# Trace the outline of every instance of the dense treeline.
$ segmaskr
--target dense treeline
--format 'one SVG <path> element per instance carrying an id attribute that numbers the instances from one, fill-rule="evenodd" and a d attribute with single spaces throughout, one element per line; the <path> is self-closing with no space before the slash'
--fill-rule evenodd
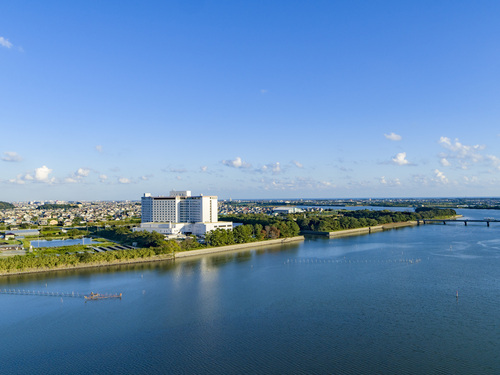
<path id="1" fill-rule="evenodd" d="M 237 226 L 232 230 L 217 229 L 207 233 L 205 236 L 205 245 L 201 244 L 193 237 L 188 237 L 184 240 L 180 241 L 165 241 L 162 235 L 156 232 L 148 232 L 142 231 L 134 232 L 125 227 L 119 227 L 106 229 L 97 231 L 95 235 L 125 244 L 141 247 L 157 247 L 166 242 L 175 242 L 180 247 L 174 251 L 182 251 L 208 247 L 213 247 L 245 243 L 263 240 L 297 236 L 300 231 L 299 225 L 291 220 L 278 220 L 273 221 L 273 225 L 263 225 L 259 223 L 253 224 L 248 224 Z M 264 222 L 264 224 L 269 224 L 269 222 Z"/>
<path id="2" fill-rule="evenodd" d="M 263 221 L 265 225 L 258 222 L 253 218 L 249 218 L 248 222 L 255 222 L 255 224 L 247 224 L 236 226 L 232 231 L 230 230 L 217 229 L 206 234 L 205 239 L 208 246 L 220 246 L 245 243 L 264 240 L 267 239 L 274 239 L 287 237 L 291 237 L 299 235 L 300 229 L 296 222 L 289 220 L 279 220 L 272 223 Z M 246 222 L 245 217 L 251 215 L 241 215 L 243 216 L 236 221 L 240 222 Z"/>
<path id="3" fill-rule="evenodd" d="M 31 269 L 49 269 L 61 267 L 69 267 L 88 264 L 89 265 L 106 263 L 110 263 L 117 260 L 122 261 L 151 257 L 157 255 L 168 254 L 180 249 L 179 245 L 173 241 L 169 241 L 160 247 L 154 247 L 129 250 L 124 250 L 92 254 L 87 252 L 80 254 L 75 253 L 71 254 L 52 255 L 36 256 L 31 254 L 27 255 L 18 255 L 6 258 L 0 258 L 0 272 L 10 271 L 9 272 L 21 271 Z"/>
<path id="4" fill-rule="evenodd" d="M 456 211 L 454 209 L 448 208 L 423 207 L 415 208 L 415 212 L 420 215 L 420 219 L 427 219 L 438 218 L 454 216 L 456 215 Z"/>
<path id="5" fill-rule="evenodd" d="M 323 216 L 307 216 L 297 218 L 297 223 L 301 230 L 324 231 L 333 231 L 366 227 L 386 224 L 391 223 L 404 222 L 425 219 L 430 219 L 440 217 L 448 217 L 456 215 L 455 209 L 444 209 L 428 207 L 416 208 L 415 212 L 382 210 L 381 211 L 371 210 L 367 210 L 339 211 L 339 215 Z"/>
<path id="6" fill-rule="evenodd" d="M 210 246 L 210 247 L 244 243 L 262 240 L 296 236 L 299 234 L 300 229 L 294 221 L 288 220 L 277 220 L 271 225 L 264 225 L 257 223 L 254 225 L 249 224 L 237 226 L 232 230 L 217 229 L 213 231 L 209 232 L 205 235 L 205 245 L 200 244 L 194 237 L 188 237 L 184 240 L 179 242 L 173 240 L 165 241 L 163 235 L 156 232 L 139 231 L 135 232 L 126 227 L 119 227 L 100 230 L 94 233 L 95 235 L 125 244 L 132 245 L 139 247 L 157 247 L 166 242 L 174 242 L 179 244 L 181 251 L 195 249 Z"/>
<path id="7" fill-rule="evenodd" d="M 1 201 L 0 202 L 0 209 L 12 209 L 16 207 L 12 204 L 7 202 Z"/>
<path id="8" fill-rule="evenodd" d="M 220 221 L 231 221 L 248 225 L 252 225 L 254 228 L 254 236 L 258 239 L 272 238 L 289 237 L 295 236 L 299 234 L 300 229 L 295 221 L 288 218 L 284 219 L 281 217 L 271 216 L 264 214 L 235 214 L 233 215 L 226 215 L 218 217 Z M 273 235 L 269 235 L 269 230 L 279 229 L 280 233 L 277 237 L 273 237 Z M 268 232 L 267 234 L 262 233 L 263 230 Z M 269 226 L 268 230 L 265 228 Z"/>

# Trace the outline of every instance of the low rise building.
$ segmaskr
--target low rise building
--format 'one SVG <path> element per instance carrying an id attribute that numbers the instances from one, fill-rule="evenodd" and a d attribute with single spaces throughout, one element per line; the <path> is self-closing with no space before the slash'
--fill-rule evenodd
<path id="1" fill-rule="evenodd" d="M 298 213 L 305 212 L 301 209 L 296 207 L 277 207 L 273 209 L 273 213 L 278 214 L 285 214 Z"/>

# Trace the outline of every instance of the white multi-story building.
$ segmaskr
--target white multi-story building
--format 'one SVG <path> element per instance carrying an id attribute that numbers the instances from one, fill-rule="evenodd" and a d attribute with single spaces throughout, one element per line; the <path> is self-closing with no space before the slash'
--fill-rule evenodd
<path id="1" fill-rule="evenodd" d="M 149 193 L 145 193 L 141 200 L 141 210 L 142 216 L 140 228 L 133 228 L 137 230 L 156 231 L 163 234 L 168 235 L 188 234 L 203 235 L 207 232 L 218 228 L 229 229 L 233 227 L 231 222 L 218 222 L 218 202 L 216 196 L 192 196 L 190 191 L 171 191 L 168 197 L 160 196 L 154 197 Z"/>

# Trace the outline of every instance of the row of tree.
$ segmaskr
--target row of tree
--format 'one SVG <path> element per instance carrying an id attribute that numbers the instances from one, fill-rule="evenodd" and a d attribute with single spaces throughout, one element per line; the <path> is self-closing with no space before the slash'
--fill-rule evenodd
<path id="1" fill-rule="evenodd" d="M 310 216 L 306 215 L 302 217 L 297 218 L 297 223 L 301 230 L 322 231 L 333 231 L 358 228 L 367 227 L 392 223 L 412 221 L 426 219 L 438 218 L 456 216 L 456 211 L 452 209 L 445 209 L 426 207 L 416 208 L 415 212 L 382 210 L 366 210 L 340 211 L 338 215 L 322 216 Z"/>
<path id="2" fill-rule="evenodd" d="M 24 255 L 17 255 L 12 257 L 0 258 L 0 272 L 11 272 L 32 269 L 49 269 L 61 267 L 68 267 L 86 264 L 95 264 L 110 263 L 117 260 L 123 261 L 141 258 L 147 258 L 152 256 L 171 253 L 180 250 L 180 246 L 174 241 L 166 241 L 162 246 L 158 247 L 143 248 L 131 250 L 123 250 L 92 254 L 87 252 L 81 254 L 75 253 L 69 254 L 36 256 L 32 254 Z"/>
<path id="3" fill-rule="evenodd" d="M 237 226 L 232 230 L 217 229 L 210 232 L 205 235 L 205 241 L 208 246 L 220 246 L 258 241 L 269 239 L 274 239 L 286 237 L 291 237 L 299 235 L 300 229 L 296 222 L 289 220 L 280 220 L 271 225 L 264 225 L 254 220 L 255 224 L 245 224 Z M 241 222 L 246 220 L 237 220 Z"/>

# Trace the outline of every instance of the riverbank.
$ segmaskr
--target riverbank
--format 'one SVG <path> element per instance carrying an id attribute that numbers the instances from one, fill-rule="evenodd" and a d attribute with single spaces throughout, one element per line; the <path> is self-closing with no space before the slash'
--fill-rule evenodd
<path id="1" fill-rule="evenodd" d="M 300 232 L 306 235 L 312 235 L 325 236 L 331 238 L 335 238 L 360 235 L 369 234 L 386 230 L 392 229 L 419 225 L 417 221 L 411 221 L 409 222 L 391 223 L 369 227 L 365 227 L 352 229 L 348 229 L 330 232 L 314 231 L 306 231 Z"/>
<path id="2" fill-rule="evenodd" d="M 268 246 L 279 245 L 302 241 L 304 240 L 304 235 L 299 236 L 261 241 L 210 248 L 206 248 L 197 250 L 191 250 L 169 254 L 157 255 L 145 258 L 139 258 L 123 260 L 115 260 L 107 262 L 76 264 L 78 265 L 67 265 L 51 268 L 35 268 L 22 270 L 6 271 L 0 272 L 0 276 L 17 275 L 31 273 L 37 273 L 63 270 L 67 270 L 124 265 L 130 264 L 154 262 L 187 258 L 232 251 L 251 249 Z M 424 224 L 419 221 L 410 221 L 406 222 L 391 223 L 369 227 L 350 229 L 331 232 L 307 231 L 303 231 L 301 234 L 326 236 L 332 239 L 343 237 L 369 234 L 392 229 L 422 225 Z M 457 219 L 463 215 L 457 215 L 448 219 Z"/>
<path id="3" fill-rule="evenodd" d="M 260 247 L 276 245 L 281 245 L 300 241 L 304 241 L 304 236 L 297 236 L 295 237 L 290 237 L 270 240 L 253 242 L 240 244 L 230 245 L 218 247 L 202 249 L 198 250 L 190 250 L 182 252 L 175 252 L 175 259 L 197 256 L 231 251 L 249 249 Z"/>
<path id="4" fill-rule="evenodd" d="M 115 260 L 108 262 L 90 263 L 86 263 L 74 265 L 66 265 L 58 267 L 48 268 L 34 268 L 21 270 L 7 271 L 0 272 L 0 276 L 18 275 L 23 274 L 48 272 L 64 270 L 69 270 L 90 268 L 116 266 L 122 265 L 143 263 L 156 262 L 210 254 L 255 248 L 269 246 L 286 244 L 305 240 L 303 236 L 277 239 L 225 246 L 195 250 L 190 250 L 183 252 L 179 252 L 172 254 L 157 255 L 145 258 L 139 258 L 124 260 Z"/>
<path id="5" fill-rule="evenodd" d="M 0 276 L 5 276 L 25 274 L 69 270 L 91 268 L 105 267 L 132 264 L 155 262 L 163 261 L 168 260 L 174 260 L 174 254 L 164 254 L 162 255 L 158 255 L 145 258 L 139 258 L 120 261 L 121 260 L 116 260 L 108 262 L 94 263 L 87 263 L 75 265 L 67 265 L 58 267 L 48 268 L 36 268 L 21 270 L 8 271 L 4 271 L 0 272 Z"/>
<path id="6" fill-rule="evenodd" d="M 313 235 L 326 236 L 330 238 L 336 238 L 350 236 L 362 235 L 374 233 L 392 229 L 422 225 L 424 225 L 423 220 L 418 221 L 398 222 L 379 225 L 370 227 L 366 227 L 351 229 L 342 230 L 330 232 L 312 231 L 303 231 L 300 233 L 308 235 Z M 448 220 L 458 219 L 464 215 L 456 215 L 456 216 L 448 218 Z"/>

